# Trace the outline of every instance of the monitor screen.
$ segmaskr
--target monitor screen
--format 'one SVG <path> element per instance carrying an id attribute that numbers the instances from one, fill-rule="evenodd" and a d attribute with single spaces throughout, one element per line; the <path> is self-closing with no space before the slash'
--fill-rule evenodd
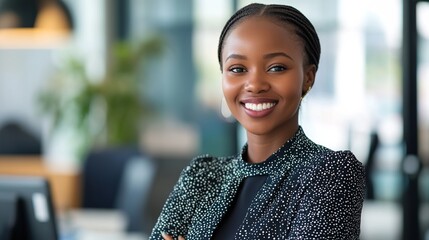
<path id="1" fill-rule="evenodd" d="M 14 176 L 0 175 L 0 239 L 5 239 L 14 240 L 18 239 L 23 240 L 57 240 L 58 238 L 55 215 L 53 207 L 49 183 L 44 177 L 34 177 Z"/>

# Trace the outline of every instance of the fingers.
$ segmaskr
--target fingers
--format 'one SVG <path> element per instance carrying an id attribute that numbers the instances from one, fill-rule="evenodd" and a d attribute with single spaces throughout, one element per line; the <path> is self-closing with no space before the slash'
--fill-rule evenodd
<path id="1" fill-rule="evenodd" d="M 173 240 L 173 237 L 165 233 L 162 233 L 162 236 L 164 240 Z M 178 239 L 181 240 L 185 240 L 185 238 L 181 236 L 180 235 Z"/>
<path id="2" fill-rule="evenodd" d="M 165 233 L 162 233 L 162 236 L 164 240 L 173 240 L 172 236 L 169 235 Z"/>

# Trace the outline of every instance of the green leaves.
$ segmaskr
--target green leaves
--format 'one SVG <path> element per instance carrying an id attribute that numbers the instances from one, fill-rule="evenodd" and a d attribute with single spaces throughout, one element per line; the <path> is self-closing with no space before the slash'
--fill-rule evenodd
<path id="1" fill-rule="evenodd" d="M 61 126 L 66 125 L 79 131 L 84 135 L 93 138 L 92 143 L 111 145 L 120 145 L 138 142 L 139 130 L 139 124 L 149 109 L 142 100 L 139 85 L 143 83 L 138 78 L 139 69 L 147 60 L 160 54 L 162 50 L 162 40 L 157 37 L 152 37 L 136 45 L 126 42 L 119 42 L 114 44 L 112 50 L 112 60 L 104 79 L 89 79 L 83 60 L 72 57 L 62 63 L 62 67 L 51 80 L 45 90 L 41 93 L 39 101 L 42 112 L 52 117 L 54 130 Z"/>

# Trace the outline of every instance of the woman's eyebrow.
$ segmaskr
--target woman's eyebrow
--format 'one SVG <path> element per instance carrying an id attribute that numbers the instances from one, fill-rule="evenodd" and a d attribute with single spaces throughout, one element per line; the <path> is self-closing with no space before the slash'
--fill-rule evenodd
<path id="1" fill-rule="evenodd" d="M 292 60 L 294 60 L 291 56 L 283 52 L 275 52 L 273 53 L 265 54 L 264 57 L 265 59 L 269 59 L 280 56 L 283 56 Z"/>
<path id="2" fill-rule="evenodd" d="M 280 56 L 282 56 L 288 58 L 292 60 L 294 60 L 291 56 L 283 52 L 275 52 L 273 53 L 269 53 L 264 55 L 264 59 L 269 59 L 274 58 Z M 225 60 L 225 62 L 229 60 L 229 59 L 233 59 L 246 60 L 247 58 L 246 56 L 238 54 L 230 54 Z"/>
<path id="3" fill-rule="evenodd" d="M 247 58 L 246 56 L 238 54 L 230 54 L 225 60 L 225 62 L 229 60 L 229 59 L 233 59 L 246 60 Z"/>

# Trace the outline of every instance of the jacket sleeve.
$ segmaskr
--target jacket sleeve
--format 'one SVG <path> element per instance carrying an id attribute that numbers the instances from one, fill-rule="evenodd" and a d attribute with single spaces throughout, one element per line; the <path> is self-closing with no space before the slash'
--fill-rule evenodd
<path id="1" fill-rule="evenodd" d="M 155 226 L 152 231 L 151 235 L 149 239 L 154 240 L 163 239 L 161 235 L 162 232 L 172 235 L 174 239 L 177 239 L 179 235 L 186 236 L 189 224 L 195 211 L 198 201 L 200 193 L 199 189 L 202 189 L 202 183 L 199 181 L 195 181 L 199 176 L 204 174 L 204 159 L 200 158 L 196 158 L 191 161 L 191 164 L 184 169 L 181 174 L 178 181 L 167 199 Z"/>
<path id="2" fill-rule="evenodd" d="M 308 171 L 303 182 L 305 189 L 304 193 L 299 205 L 298 213 L 292 224 L 292 228 L 288 239 L 359 239 L 360 229 L 360 223 L 364 194 L 364 170 L 362 165 L 351 152 L 347 151 L 341 152 L 333 152 L 322 156 L 319 162 Z"/>

